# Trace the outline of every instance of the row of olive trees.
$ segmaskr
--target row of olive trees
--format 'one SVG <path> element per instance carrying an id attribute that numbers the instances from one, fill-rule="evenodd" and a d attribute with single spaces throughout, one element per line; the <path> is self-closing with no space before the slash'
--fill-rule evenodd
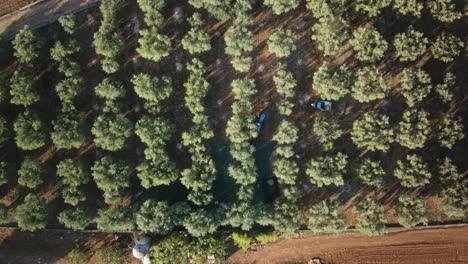
<path id="1" fill-rule="evenodd" d="M 242 13 L 235 19 L 233 25 L 229 28 L 224 37 L 226 45 L 225 52 L 227 54 L 233 56 L 231 63 L 235 70 L 241 72 L 247 72 L 250 70 L 252 63 L 252 57 L 246 54 L 253 51 L 254 45 L 254 34 L 251 27 L 254 23 L 254 19 L 252 15 L 246 13 Z"/>
<path id="2" fill-rule="evenodd" d="M 212 16 L 219 20 L 224 22 L 228 20 L 237 18 L 240 15 L 245 13 L 252 9 L 256 1 L 254 0 L 221 0 L 217 1 L 207 0 L 189 0 L 189 3 L 196 8 L 203 8 Z"/>
<path id="3" fill-rule="evenodd" d="M 191 155 L 192 163 L 191 167 L 186 169 L 182 173 L 181 183 L 190 191 L 188 199 L 196 205 L 200 206 L 210 204 L 213 198 L 211 191 L 213 183 L 216 178 L 216 170 L 210 152 L 207 140 L 214 138 L 214 133 L 210 126 L 204 105 L 204 100 L 211 86 L 204 76 L 206 69 L 206 65 L 200 60 L 194 57 L 187 67 L 190 73 L 188 80 L 183 84 L 186 89 L 185 104 L 193 116 L 192 118 L 193 126 L 182 134 L 183 145 L 188 147 Z"/>

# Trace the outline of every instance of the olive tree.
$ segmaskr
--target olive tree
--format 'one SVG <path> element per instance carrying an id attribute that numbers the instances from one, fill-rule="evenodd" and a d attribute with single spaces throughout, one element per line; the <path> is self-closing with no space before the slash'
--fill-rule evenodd
<path id="1" fill-rule="evenodd" d="M 312 40 L 318 41 L 318 49 L 322 51 L 326 56 L 330 56 L 335 54 L 343 45 L 345 41 L 349 39 L 350 31 L 350 26 L 348 22 L 340 17 L 334 18 L 321 20 L 311 28 L 314 32 L 312 35 Z"/>
<path id="2" fill-rule="evenodd" d="M 54 47 L 50 49 L 50 54 L 52 59 L 58 62 L 60 62 L 67 58 L 69 56 L 80 51 L 80 46 L 77 40 L 71 39 L 73 40 L 70 40 L 64 44 L 59 40 L 60 41 L 55 42 Z"/>
<path id="3" fill-rule="evenodd" d="M 437 166 L 440 177 L 440 181 L 442 186 L 439 195 L 447 200 L 440 207 L 445 214 L 451 217 L 464 217 L 467 209 L 468 209 L 468 204 L 466 198 L 468 194 L 468 181 L 463 173 L 459 173 L 458 169 L 450 158 L 446 157 L 443 161 L 439 161 Z"/>
<path id="4" fill-rule="evenodd" d="M 8 182 L 9 173 L 10 175 L 11 166 L 8 162 L 4 161 L 0 161 L 0 187 Z"/>
<path id="5" fill-rule="evenodd" d="M 355 10 L 366 14 L 367 16 L 371 18 L 380 15 L 382 9 L 390 5 L 391 1 L 392 0 L 356 0 Z"/>
<path id="6" fill-rule="evenodd" d="M 139 73 L 141 74 L 133 75 L 131 80 L 135 91 L 139 97 L 144 99 L 148 101 L 152 104 L 157 104 L 163 100 L 167 99 L 171 94 L 173 90 L 171 78 L 167 76 L 153 77 L 149 74 Z"/>
<path id="7" fill-rule="evenodd" d="M 69 209 L 66 209 L 60 213 L 58 217 L 58 221 L 63 224 L 66 228 L 70 228 L 74 230 L 84 230 L 88 226 L 94 221 L 95 217 L 92 210 L 82 207 L 74 207 Z"/>
<path id="8" fill-rule="evenodd" d="M 406 147 L 410 149 L 422 148 L 431 132 L 431 127 L 428 118 L 428 113 L 423 110 L 413 109 L 405 112 L 401 121 L 399 122 L 396 133 L 396 141 L 401 145 Z"/>
<path id="9" fill-rule="evenodd" d="M 144 19 L 145 23 L 149 26 L 160 26 L 163 22 L 165 17 L 161 14 L 161 10 L 164 6 L 164 1 L 160 0 L 137 0 L 138 5 L 140 9 L 144 12 Z"/>
<path id="10" fill-rule="evenodd" d="M 444 115 L 441 120 L 437 128 L 438 132 L 437 137 L 440 146 L 450 149 L 454 146 L 456 142 L 463 139 L 465 137 L 464 128 L 461 117 L 456 117 L 449 115 Z"/>
<path id="11" fill-rule="evenodd" d="M 386 233 L 386 229 L 385 225 L 387 221 L 387 214 L 385 213 L 380 201 L 369 197 L 356 206 L 357 212 L 357 218 L 358 223 L 356 227 L 359 231 L 369 236 L 381 235 Z"/>
<path id="12" fill-rule="evenodd" d="M 444 103 L 448 103 L 452 100 L 454 96 L 452 91 L 451 91 L 454 87 L 456 82 L 456 78 L 454 74 L 450 72 L 446 72 L 442 83 L 439 84 L 434 87 L 436 92 Z"/>
<path id="13" fill-rule="evenodd" d="M 265 0 L 264 3 L 266 5 L 272 8 L 273 12 L 275 15 L 279 15 L 290 11 L 298 7 L 300 2 L 299 1 L 283 0 Z"/>
<path id="14" fill-rule="evenodd" d="M 254 39 L 254 35 L 252 31 L 245 26 L 241 25 L 232 25 L 227 31 L 224 38 L 226 44 L 225 53 L 232 56 L 240 56 L 245 53 L 249 52 L 253 50 Z"/>
<path id="15" fill-rule="evenodd" d="M 413 106 L 418 103 L 423 101 L 425 97 L 427 97 L 430 92 L 432 88 L 431 80 L 429 74 L 420 68 L 414 67 L 407 68 L 403 70 L 400 80 L 400 90 L 402 94 L 405 98 L 408 105 Z"/>
<path id="16" fill-rule="evenodd" d="M 331 185 L 340 186 L 344 185 L 344 181 L 343 176 L 347 170 L 348 160 L 348 156 L 340 152 L 335 155 L 331 155 L 314 159 L 310 161 L 307 167 L 306 173 L 310 178 L 311 182 L 319 187 L 327 186 Z"/>
<path id="17" fill-rule="evenodd" d="M 17 119 L 14 121 L 13 128 L 16 134 L 15 140 L 18 147 L 24 150 L 32 150 L 37 149 L 45 145 L 47 140 L 47 130 L 46 126 L 35 112 L 27 110 L 18 115 Z"/>
<path id="18" fill-rule="evenodd" d="M 376 187 L 380 187 L 383 182 L 383 178 L 385 174 L 385 172 L 382 166 L 380 161 L 375 161 L 371 159 L 367 158 L 364 158 L 360 163 L 356 169 L 356 173 L 358 178 L 365 184 Z"/>
<path id="19" fill-rule="evenodd" d="M 134 220 L 132 209 L 129 207 L 115 207 L 105 210 L 101 208 L 98 212 L 98 216 L 96 220 L 97 224 L 97 228 L 100 230 L 109 232 L 128 231 L 134 230 L 135 225 Z"/>
<path id="20" fill-rule="evenodd" d="M 44 165 L 40 162 L 29 157 L 26 157 L 21 164 L 21 166 L 18 172 L 19 177 L 18 178 L 18 183 L 23 186 L 30 188 L 34 188 L 38 186 L 44 182 L 43 178 L 45 171 Z"/>
<path id="21" fill-rule="evenodd" d="M 427 225 L 428 221 L 426 203 L 423 199 L 416 197 L 413 195 L 404 194 L 406 195 L 401 195 L 398 199 L 398 203 L 396 211 L 396 218 L 399 224 L 405 227 L 412 227 L 421 224 Z"/>
<path id="22" fill-rule="evenodd" d="M 190 30 L 181 41 L 182 45 L 184 49 L 188 50 L 190 54 L 195 54 L 200 53 L 211 50 L 211 38 L 209 34 L 203 30 L 202 26 L 203 26 L 205 22 L 203 20 L 200 13 L 194 13 L 188 20 L 192 28 Z"/>
<path id="23" fill-rule="evenodd" d="M 350 41 L 350 43 L 353 47 L 353 49 L 356 53 L 356 58 L 361 61 L 367 62 L 374 63 L 378 61 L 383 58 L 384 54 L 388 48 L 388 43 L 383 38 L 376 28 L 372 27 L 366 28 L 359 28 L 353 32 L 353 37 Z"/>
<path id="24" fill-rule="evenodd" d="M 336 17 L 338 17 L 344 12 L 345 8 L 345 0 L 307 0 L 306 8 L 312 12 L 313 17 L 320 20 L 323 19 L 328 19 Z"/>
<path id="25" fill-rule="evenodd" d="M 40 51 L 43 46 L 43 41 L 39 40 L 37 36 L 33 34 L 28 25 L 26 25 L 15 35 L 15 39 L 12 42 L 14 50 L 14 56 L 20 59 L 21 62 L 30 62 L 36 58 L 40 55 Z"/>
<path id="26" fill-rule="evenodd" d="M 338 200 L 333 201 L 325 200 L 313 206 L 309 210 L 309 219 L 308 228 L 315 232 L 321 232 L 340 233 L 346 230 L 349 227 L 346 223 L 346 215 L 339 212 L 339 208 L 340 204 Z"/>
<path id="27" fill-rule="evenodd" d="M 86 140 L 86 136 L 84 130 L 84 122 L 79 117 L 75 117 L 69 114 L 62 114 L 57 117 L 57 120 L 52 121 L 53 130 L 51 134 L 51 138 L 54 143 L 57 147 L 67 149 L 80 148 L 84 144 Z"/>
<path id="28" fill-rule="evenodd" d="M 30 68 L 26 67 L 27 68 L 23 68 L 16 70 L 10 80 L 10 91 L 11 97 L 10 101 L 12 104 L 19 105 L 28 106 L 39 101 L 40 97 L 39 91 L 34 87 L 34 78 L 32 72 Z"/>
<path id="29" fill-rule="evenodd" d="M 419 0 L 393 0 L 392 7 L 398 14 L 405 15 L 410 15 L 414 16 L 418 18 L 421 17 L 421 12 L 424 6 L 423 2 L 419 2 Z"/>
<path id="30" fill-rule="evenodd" d="M 407 31 L 400 33 L 395 35 L 394 39 L 393 44 L 395 48 L 395 53 L 399 60 L 403 62 L 408 61 L 414 61 L 426 51 L 427 46 L 429 42 L 427 38 L 425 38 L 423 33 L 415 30 L 411 25 Z"/>
<path id="31" fill-rule="evenodd" d="M 179 178 L 179 174 L 175 164 L 166 156 L 158 160 L 153 162 L 143 162 L 139 164 L 136 168 L 138 172 L 137 176 L 141 181 L 142 186 L 147 189 L 156 186 L 165 185 L 169 185 L 173 182 Z"/>
<path id="32" fill-rule="evenodd" d="M 34 231 L 39 229 L 43 229 L 47 226 L 48 210 L 48 205 L 44 203 L 38 195 L 30 193 L 26 196 L 22 204 L 18 205 L 15 213 L 19 228 L 23 230 L 30 231 Z"/>
<path id="33" fill-rule="evenodd" d="M 88 170 L 84 166 L 81 161 L 75 161 L 71 159 L 64 159 L 57 164 L 56 169 L 56 173 L 58 176 L 63 178 L 63 183 L 67 185 L 73 186 L 77 186 L 82 185 L 88 183 L 90 179 L 90 175 Z"/>
<path id="34" fill-rule="evenodd" d="M 123 117 L 118 116 L 104 115 L 100 115 L 95 121 L 91 131 L 95 138 L 94 141 L 98 147 L 108 150 L 114 151 L 119 150 L 125 147 L 125 143 L 127 139 L 132 135 L 133 131 L 133 126 L 132 122 L 128 119 Z"/>
<path id="35" fill-rule="evenodd" d="M 422 186 L 429 183 L 430 177 L 431 179 L 431 174 L 428 170 L 428 166 L 419 155 L 407 155 L 405 160 L 397 160 L 397 166 L 394 171 L 394 176 L 400 180 L 400 184 L 404 187 L 411 188 Z"/>
<path id="36" fill-rule="evenodd" d="M 278 126 L 277 133 L 273 136 L 273 140 L 277 142 L 281 145 L 284 144 L 293 144 L 297 141 L 299 129 L 292 123 L 286 120 L 282 120 Z"/>
<path id="37" fill-rule="evenodd" d="M 10 139 L 11 133 L 10 135 L 10 131 L 7 120 L 1 116 L 0 117 L 0 145 L 6 142 Z"/>
<path id="38" fill-rule="evenodd" d="M 272 163 L 273 169 L 273 173 L 277 179 L 279 184 L 287 184 L 291 185 L 295 184 L 297 175 L 299 171 L 299 168 L 296 162 L 290 159 L 284 158 L 280 158 L 276 160 Z"/>
<path id="39" fill-rule="evenodd" d="M 106 78 L 104 79 L 95 88 L 95 92 L 97 96 L 106 100 L 112 101 L 125 96 L 126 90 L 123 83 L 120 81 L 110 78 Z"/>
<path id="40" fill-rule="evenodd" d="M 231 63 L 234 69 L 239 72 L 246 73 L 244 72 L 249 72 L 252 64 L 252 59 L 251 57 L 237 56 L 231 60 Z"/>
<path id="41" fill-rule="evenodd" d="M 291 100 L 295 96 L 294 90 L 297 85 L 297 82 L 291 72 L 287 70 L 286 64 L 278 63 L 275 74 L 273 77 L 273 81 L 275 85 L 277 93 L 281 96 L 281 100 L 277 105 L 278 110 L 280 114 L 287 116 L 291 115 L 294 104 Z"/>
<path id="42" fill-rule="evenodd" d="M 394 133 L 390 126 L 389 117 L 385 115 L 377 113 L 365 113 L 361 119 L 354 121 L 353 126 L 351 133 L 351 138 L 355 145 L 360 148 L 366 147 L 370 150 L 373 151 L 377 150 L 386 151 L 389 149 L 390 145 L 394 140 Z"/>
<path id="43" fill-rule="evenodd" d="M 334 141 L 343 135 L 344 131 L 342 130 L 337 122 L 333 120 L 328 120 L 323 114 L 314 118 L 313 123 L 313 131 L 319 138 L 320 146 L 324 151 L 328 151 L 332 149 L 334 145 Z"/>
<path id="44" fill-rule="evenodd" d="M 325 62 L 318 70 L 314 75 L 313 80 L 313 88 L 318 91 L 322 98 L 328 100 L 338 100 L 344 96 L 349 93 L 351 83 L 350 82 L 350 74 L 342 67 L 336 70 L 332 66 L 329 62 Z"/>
<path id="45" fill-rule="evenodd" d="M 441 34 L 437 36 L 436 40 L 430 48 L 435 59 L 439 60 L 446 63 L 451 62 L 460 54 L 465 46 L 465 43 L 458 37 L 446 32 L 442 32 Z"/>
<path id="46" fill-rule="evenodd" d="M 152 60 L 156 62 L 160 61 L 163 58 L 170 54 L 171 46 L 171 42 L 170 38 L 164 35 L 158 33 L 156 28 L 152 27 L 151 29 L 145 29 L 138 31 L 141 36 L 138 40 L 139 46 L 136 50 L 143 58 Z"/>
<path id="47" fill-rule="evenodd" d="M 290 30 L 288 30 L 280 29 L 280 30 L 276 32 L 271 35 L 270 36 L 267 42 L 268 47 L 270 52 L 275 54 L 278 57 L 285 57 L 289 56 L 292 52 L 296 50 L 296 45 L 295 43 L 297 38 L 295 34 Z"/>
<path id="48" fill-rule="evenodd" d="M 213 212 L 202 208 L 192 212 L 185 218 L 184 222 L 184 226 L 191 235 L 197 237 L 202 236 L 213 233 L 218 229 L 219 221 Z"/>
<path id="49" fill-rule="evenodd" d="M 78 23 L 77 18 L 75 14 L 67 14 L 69 15 L 64 15 L 59 18 L 58 21 L 61 26 L 65 32 L 70 33 L 68 34 L 73 34 L 76 30 L 78 26 Z"/>
<path id="50" fill-rule="evenodd" d="M 74 101 L 77 96 L 83 91 L 84 85 L 84 79 L 80 77 L 70 77 L 60 81 L 56 86 L 55 89 L 58 96 L 61 102 L 63 112 L 70 112 L 77 109 L 76 108 Z"/>
<path id="51" fill-rule="evenodd" d="M 123 160 L 115 160 L 108 156 L 96 161 L 91 169 L 92 171 L 92 175 L 99 189 L 101 189 L 104 193 L 104 198 L 107 204 L 111 204 L 116 203 L 121 201 L 124 194 L 125 188 L 130 187 L 130 179 L 132 171 L 131 167 Z"/>
<path id="52" fill-rule="evenodd" d="M 159 201 L 159 202 L 150 199 L 145 201 L 139 209 L 136 215 L 136 223 L 139 229 L 145 232 L 150 232 L 165 235 L 169 233 L 177 226 L 183 224 L 184 220 L 184 216 L 190 209 L 186 203 L 178 203 L 171 206 L 165 201 Z"/>
<path id="53" fill-rule="evenodd" d="M 360 102 L 369 102 L 377 99 L 381 99 L 385 97 L 387 93 L 391 88 L 386 78 L 382 76 L 378 69 L 374 66 L 365 66 L 357 71 L 355 75 L 355 80 L 351 87 L 352 94 L 353 98 Z"/>
<path id="54" fill-rule="evenodd" d="M 427 4 L 427 6 L 429 9 L 433 17 L 442 22 L 447 22 L 449 23 L 459 19 L 463 17 L 462 13 L 456 10 L 456 6 L 453 0 L 429 0 Z"/>
<path id="55" fill-rule="evenodd" d="M 293 201 L 288 200 L 284 199 L 279 199 L 274 202 L 273 207 L 274 207 L 273 214 L 273 218 L 271 224 L 275 230 L 282 232 L 292 233 L 298 230 L 301 224 L 304 220 L 302 211 L 297 204 Z"/>
<path id="56" fill-rule="evenodd" d="M 62 195 L 65 203 L 70 204 L 74 206 L 78 205 L 81 202 L 86 200 L 86 193 L 81 189 L 75 186 L 68 186 L 66 184 L 62 190 Z"/>

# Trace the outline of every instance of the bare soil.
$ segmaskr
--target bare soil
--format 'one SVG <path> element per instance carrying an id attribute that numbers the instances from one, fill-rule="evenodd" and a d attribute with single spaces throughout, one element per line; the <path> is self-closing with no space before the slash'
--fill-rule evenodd
<path id="1" fill-rule="evenodd" d="M 390 228 L 388 234 L 380 236 L 370 237 L 357 233 L 351 233 L 340 235 L 320 236 L 306 235 L 302 238 L 292 239 L 283 239 L 277 242 L 263 247 L 253 252 L 244 252 L 240 250 L 233 254 L 228 260 L 228 264 L 306 264 L 312 257 L 320 257 L 323 264 L 397 264 L 411 264 L 468 263 L 468 225 L 453 226 L 427 227 L 409 229 L 399 228 Z"/>
<path id="2" fill-rule="evenodd" d="M 38 1 L 39 0 L 2 0 L 0 3 L 0 17 L 15 11 L 23 7 Z"/>

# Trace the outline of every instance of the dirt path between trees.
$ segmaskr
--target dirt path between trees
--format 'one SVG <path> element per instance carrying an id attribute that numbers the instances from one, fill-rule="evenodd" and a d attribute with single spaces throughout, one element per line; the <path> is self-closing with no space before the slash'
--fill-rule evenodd
<path id="1" fill-rule="evenodd" d="M 0 17 L 0 35 L 2 38 L 9 39 L 13 38 L 16 33 L 26 25 L 28 25 L 32 28 L 37 28 L 53 22 L 63 15 L 80 10 L 81 10 L 99 2 L 99 0 L 46 0 L 48 1 L 43 1 L 18 10 L 5 16 Z"/>
<path id="2" fill-rule="evenodd" d="M 357 233 L 328 236 L 307 236 L 303 238 L 282 240 L 276 243 L 264 247 L 255 252 L 237 252 L 229 258 L 228 263 L 233 264 L 295 264 L 304 263 L 312 257 L 321 257 L 324 264 L 358 264 L 388 264 L 397 264 L 468 263 L 468 224 L 460 225 L 429 227 L 423 227 L 415 229 L 391 228 L 387 235 L 371 237 Z"/>

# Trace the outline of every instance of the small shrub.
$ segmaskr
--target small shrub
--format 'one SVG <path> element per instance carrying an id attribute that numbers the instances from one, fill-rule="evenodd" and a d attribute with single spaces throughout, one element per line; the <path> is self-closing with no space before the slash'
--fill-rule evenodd
<path id="1" fill-rule="evenodd" d="M 81 248 L 79 246 L 75 246 L 67 255 L 68 261 L 72 264 L 87 264 L 88 262 L 87 255 L 85 251 Z"/>
<path id="2" fill-rule="evenodd" d="M 259 242 L 264 245 L 274 242 L 277 240 L 278 240 L 278 236 L 275 234 L 271 232 L 263 232 L 255 235 L 255 239 Z"/>
<path id="3" fill-rule="evenodd" d="M 98 264 L 121 264 L 125 261 L 126 257 L 126 254 L 124 250 L 115 246 L 108 246 L 97 249 L 94 255 Z"/>
<path id="4" fill-rule="evenodd" d="M 253 238 L 246 233 L 233 233 L 232 236 L 233 239 L 235 244 L 239 247 L 245 251 L 246 251 L 250 248 L 250 244 L 253 242 Z"/>

